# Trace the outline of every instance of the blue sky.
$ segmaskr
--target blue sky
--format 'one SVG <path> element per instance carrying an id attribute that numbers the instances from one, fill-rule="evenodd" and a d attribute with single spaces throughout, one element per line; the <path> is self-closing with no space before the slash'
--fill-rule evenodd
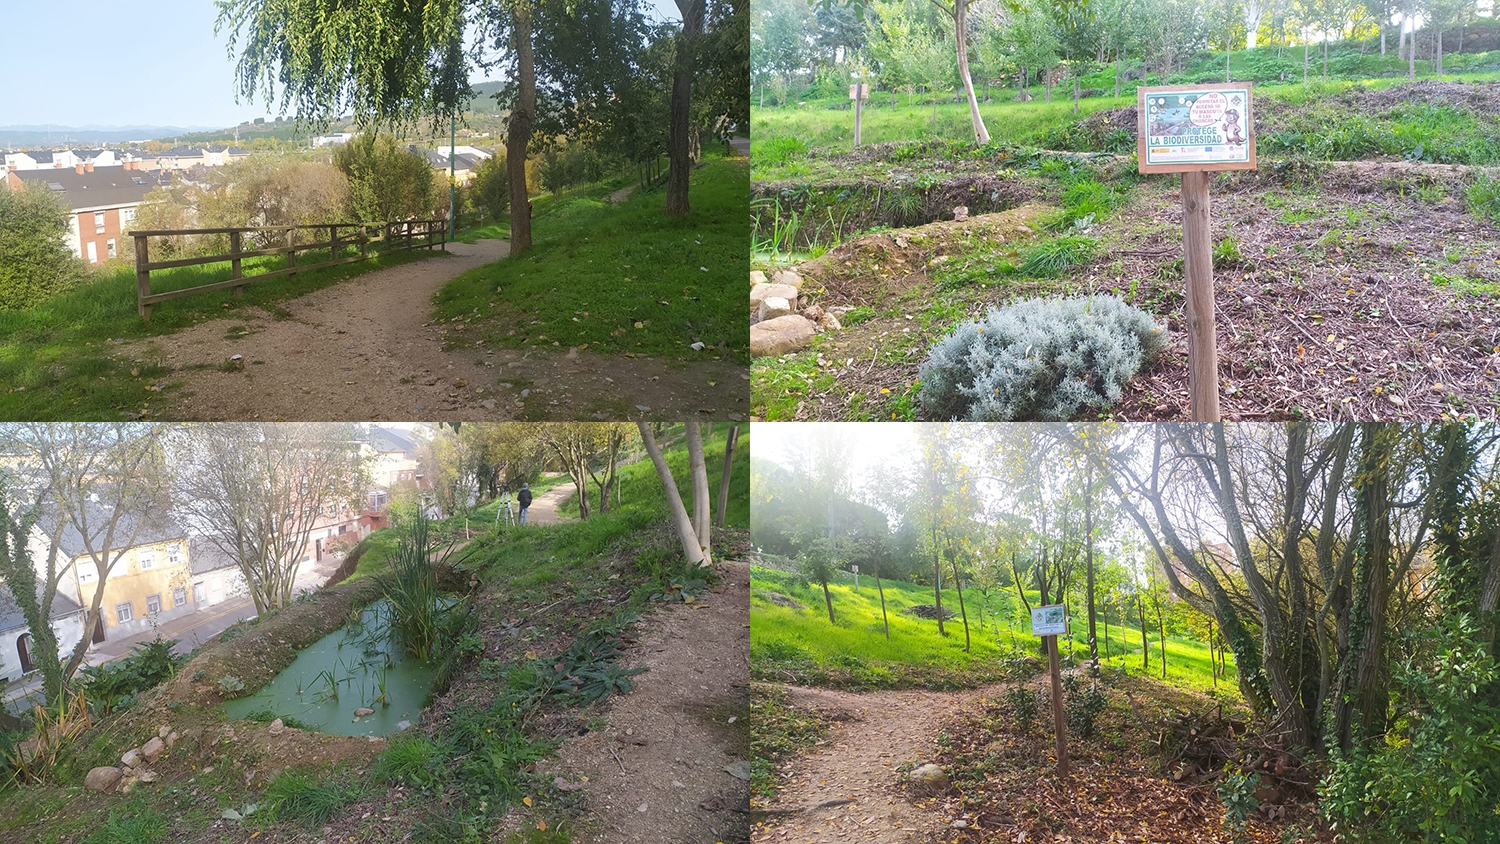
<path id="1" fill-rule="evenodd" d="M 75 0 L 67 4 L 66 18 L 42 25 L 7 15 L 5 22 L 18 25 L 13 31 L 0 24 L 6 44 L 0 51 L 0 78 L 10 82 L 0 100 L 0 126 L 42 124 L 80 126 L 160 125 L 226 127 L 257 117 L 276 115 L 270 106 L 260 101 L 235 103 L 234 60 L 226 53 L 227 35 L 214 36 L 216 9 L 212 0 L 154 0 L 146 4 L 127 5 L 99 0 Z M 673 0 L 646 0 L 659 18 L 679 20 Z"/>

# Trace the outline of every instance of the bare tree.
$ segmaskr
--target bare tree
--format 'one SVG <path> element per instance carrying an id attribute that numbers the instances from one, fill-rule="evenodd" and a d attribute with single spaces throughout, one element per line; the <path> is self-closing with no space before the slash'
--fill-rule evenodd
<path id="1" fill-rule="evenodd" d="M 367 460 L 354 425 L 315 423 L 214 423 L 184 429 L 174 443 L 178 510 L 187 522 L 240 567 L 259 613 L 288 605 L 313 526 L 323 510 L 361 501 L 368 491 L 369 479 Z"/>
<path id="2" fill-rule="evenodd" d="M 694 520 L 689 514 L 683 502 L 670 468 L 658 443 L 650 423 L 642 421 L 637 424 L 643 443 L 656 469 L 671 511 L 671 518 L 677 530 L 689 566 L 707 567 L 711 565 L 710 543 L 707 537 L 700 536 Z M 687 440 L 691 443 L 696 440 L 701 454 L 701 427 L 697 421 L 685 422 Z M 706 500 L 707 488 L 706 473 L 700 486 L 696 476 L 693 481 L 695 496 L 701 485 Z M 708 501 L 694 501 L 694 510 L 706 512 Z M 701 458 L 690 470 L 695 473 L 705 470 Z"/>
<path id="3" fill-rule="evenodd" d="M 111 571 L 126 552 L 161 524 L 167 505 L 161 425 L 140 423 L 26 423 L 0 427 L 0 451 L 14 457 L 14 488 L 17 494 L 29 494 L 31 504 L 17 507 L 3 516 L 8 531 L 24 531 L 28 548 L 12 547 L 0 562 L 0 571 L 29 625 L 47 700 L 55 701 L 82 663 L 93 631 L 100 622 L 100 608 Z M 51 624 L 54 600 L 68 578 L 83 589 L 76 562 L 86 557 L 96 579 L 92 596 L 79 595 L 80 603 L 88 601 L 83 635 L 63 663 Z M 33 555 L 39 550 L 43 561 L 38 566 Z M 39 528 L 43 538 L 37 541 L 33 526 Z"/>
<path id="4" fill-rule="evenodd" d="M 732 468 L 734 453 L 739 437 L 739 426 L 731 423 L 726 433 L 725 450 L 717 503 L 717 526 L 721 528 L 726 527 L 726 513 L 731 480 Z"/>

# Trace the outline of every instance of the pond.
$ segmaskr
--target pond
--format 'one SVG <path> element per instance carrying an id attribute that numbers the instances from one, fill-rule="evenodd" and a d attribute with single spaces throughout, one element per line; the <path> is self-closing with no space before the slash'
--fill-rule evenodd
<path id="1" fill-rule="evenodd" d="M 354 736 L 383 736 L 403 729 L 403 722 L 414 723 L 433 685 L 437 664 L 406 656 L 399 641 L 389 634 L 390 604 L 382 598 L 359 612 L 361 616 L 303 650 L 288 667 L 254 695 L 225 702 L 221 708 L 231 718 L 244 719 L 266 710 L 283 719 L 290 716 L 308 728 L 331 734 Z M 356 716 L 358 709 L 373 709 L 372 715 Z"/>

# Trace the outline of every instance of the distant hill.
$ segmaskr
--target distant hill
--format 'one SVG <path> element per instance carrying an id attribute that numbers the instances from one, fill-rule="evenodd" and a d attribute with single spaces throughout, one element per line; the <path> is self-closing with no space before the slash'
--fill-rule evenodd
<path id="1" fill-rule="evenodd" d="M 188 127 L 139 125 L 127 126 L 70 126 L 43 124 L 39 125 L 18 125 L 0 126 L 0 146 L 10 147 L 48 146 L 65 142 L 77 145 L 93 145 L 109 143 L 123 143 L 127 141 L 171 138 L 187 133 L 213 129 L 207 126 L 192 126 Z"/>

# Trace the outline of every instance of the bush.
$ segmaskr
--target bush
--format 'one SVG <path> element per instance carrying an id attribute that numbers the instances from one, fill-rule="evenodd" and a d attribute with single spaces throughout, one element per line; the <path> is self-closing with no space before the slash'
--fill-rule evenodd
<path id="1" fill-rule="evenodd" d="M 474 204 L 492 219 L 497 220 L 509 210 L 509 187 L 506 160 L 504 150 L 497 150 L 496 155 L 482 161 L 475 169 L 470 184 Z"/>
<path id="2" fill-rule="evenodd" d="M 68 209 L 43 184 L 31 183 L 21 190 L 0 189 L 0 310 L 29 308 L 49 297 L 75 285 L 82 276 L 82 264 L 65 244 L 68 228 Z"/>
<path id="3" fill-rule="evenodd" d="M 1029 733 L 1036 724 L 1039 709 L 1036 696 L 1028 687 L 1018 685 L 1007 692 L 1005 696 L 1005 703 L 1011 717 L 1015 722 L 1018 730 L 1023 733 Z"/>
<path id="4" fill-rule="evenodd" d="M 437 207 L 442 207 L 444 217 L 448 203 L 447 178 L 438 179 L 425 156 L 400 146 L 391 135 L 366 132 L 339 146 L 334 153 L 333 162 L 348 180 L 350 210 L 358 220 L 369 222 L 382 222 L 415 218 L 430 218 Z"/>
<path id="5" fill-rule="evenodd" d="M 1065 702 L 1065 715 L 1070 735 L 1085 739 L 1093 737 L 1095 718 L 1107 708 L 1107 699 L 1100 689 L 1097 682 L 1090 682 L 1088 689 L 1082 689 L 1077 675 L 1070 674 L 1064 680 Z"/>
<path id="6" fill-rule="evenodd" d="M 128 708 L 139 694 L 172 678 L 188 657 L 172 653 L 178 639 L 165 640 L 159 637 L 150 642 L 137 644 L 129 655 L 121 659 L 97 666 L 86 666 L 81 669 L 81 682 L 86 697 L 102 715 L 118 708 Z"/>
<path id="7" fill-rule="evenodd" d="M 919 401 L 930 418 L 969 421 L 1069 420 L 1086 411 L 1103 410 L 1119 398 L 1125 384 L 1166 345 L 1166 330 L 1147 314 L 1110 295 L 1086 298 L 1021 300 L 1002 309 L 991 309 L 983 321 L 965 323 L 936 345 L 919 370 Z"/>

